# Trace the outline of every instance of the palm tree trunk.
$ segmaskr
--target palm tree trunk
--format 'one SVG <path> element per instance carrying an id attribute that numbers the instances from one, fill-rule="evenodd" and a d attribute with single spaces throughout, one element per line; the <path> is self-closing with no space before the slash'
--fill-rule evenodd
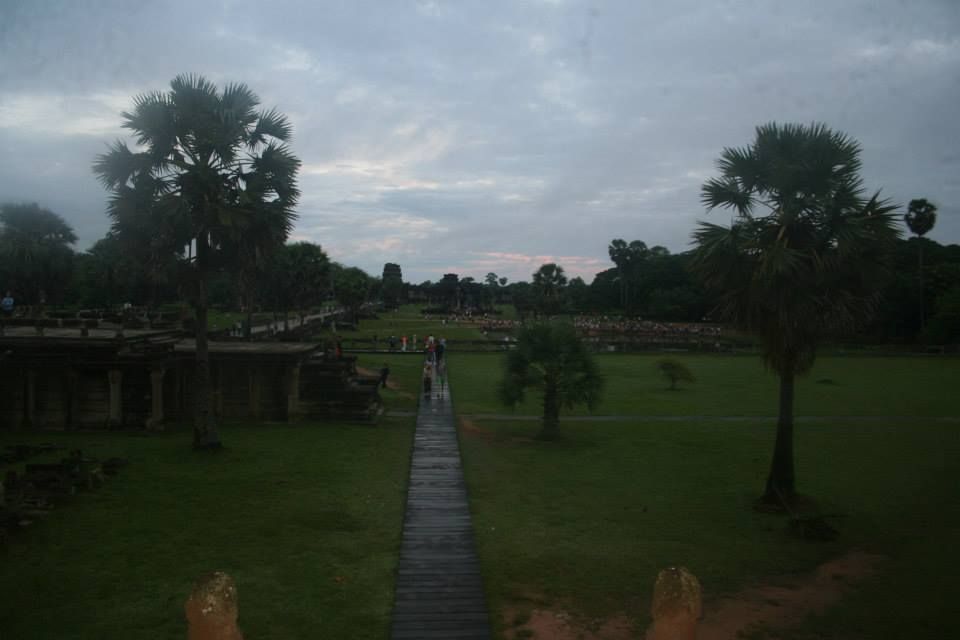
<path id="1" fill-rule="evenodd" d="M 774 455 L 766 485 L 763 501 L 770 504 L 781 504 L 785 501 L 791 502 L 795 495 L 794 457 L 793 452 L 793 425 L 794 419 L 793 412 L 795 375 L 792 370 L 780 374 L 780 387 L 779 410 Z"/>
<path id="2" fill-rule="evenodd" d="M 559 398 L 556 383 L 552 381 L 547 381 L 544 391 L 543 406 L 544 411 L 541 431 L 538 436 L 538 439 L 545 440 L 555 440 L 559 438 Z"/>
<path id="3" fill-rule="evenodd" d="M 920 311 L 920 329 L 922 333 L 925 326 L 924 290 L 923 267 L 923 258 L 922 237 L 918 235 L 918 250 L 919 260 L 918 273 L 919 281 Z"/>
<path id="4" fill-rule="evenodd" d="M 196 402 L 194 420 L 194 449 L 219 449 L 222 445 L 219 438 L 211 411 L 211 397 L 209 359 L 207 329 L 207 257 L 208 251 L 207 238 L 201 234 L 197 240 L 197 272 L 198 288 L 195 302 L 196 322 L 195 334 L 196 350 L 196 367 L 195 376 Z"/>

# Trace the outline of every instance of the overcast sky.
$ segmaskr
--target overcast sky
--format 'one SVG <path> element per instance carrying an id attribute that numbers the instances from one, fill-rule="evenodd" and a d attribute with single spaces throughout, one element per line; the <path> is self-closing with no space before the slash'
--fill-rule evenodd
<path id="1" fill-rule="evenodd" d="M 488 272 L 525 280 L 539 265 L 552 260 L 587 280 L 610 265 L 606 246 L 617 237 L 685 251 L 696 220 L 705 218 L 698 191 L 723 147 L 749 143 L 756 125 L 769 121 L 823 121 L 862 142 L 865 184 L 901 203 L 925 196 L 940 206 L 939 222 L 929 238 L 960 243 L 960 0 L 865 1 L 555 0 L 503 1 L 260 1 L 114 2 L 34 0 L 0 0 L 0 201 L 36 201 L 60 214 L 75 227 L 83 250 L 108 231 L 104 192 L 89 169 L 94 157 L 124 133 L 120 116 L 136 93 L 164 89 L 177 73 L 198 72 L 219 84 L 241 80 L 294 121 L 293 149 L 303 161 L 302 196 L 294 238 L 319 242 L 333 258 L 379 275 L 386 260 L 401 264 L 406 281 L 438 280 L 445 271 L 480 279 Z M 730 215 L 715 211 L 708 218 L 723 223 Z"/>

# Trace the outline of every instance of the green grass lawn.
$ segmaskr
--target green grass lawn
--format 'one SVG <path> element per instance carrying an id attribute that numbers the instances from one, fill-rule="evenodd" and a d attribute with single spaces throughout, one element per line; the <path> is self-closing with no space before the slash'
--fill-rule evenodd
<path id="1" fill-rule="evenodd" d="M 378 354 L 362 353 L 357 355 L 357 366 L 378 375 L 385 362 L 389 367 L 388 388 L 379 390 L 386 410 L 397 410 L 408 411 L 417 410 L 424 358 L 419 354 Z"/>
<path id="2" fill-rule="evenodd" d="M 352 340 L 372 340 L 376 335 L 380 349 L 387 349 L 388 339 L 391 334 L 397 338 L 396 349 L 400 350 L 400 339 L 404 334 L 409 338 L 411 351 L 414 335 L 421 348 L 426 337 L 431 334 L 438 338 L 445 337 L 452 347 L 459 341 L 486 340 L 480 329 L 472 324 L 450 322 L 444 325 L 443 318 L 435 316 L 425 320 L 419 310 L 427 305 L 404 305 L 397 311 L 380 311 L 377 319 L 362 319 L 356 331 L 339 331 L 338 335 L 344 340 L 346 347 L 350 349 Z M 326 329 L 317 334 L 317 339 L 330 339 L 334 335 Z"/>
<path id="3" fill-rule="evenodd" d="M 639 633 L 646 627 L 653 582 L 658 570 L 673 564 L 685 565 L 700 578 L 707 598 L 736 591 L 760 578 L 811 570 L 820 562 L 854 548 L 888 555 L 886 570 L 828 614 L 807 624 L 797 638 L 956 638 L 954 577 L 960 570 L 960 553 L 955 543 L 960 532 L 960 493 L 956 481 L 960 467 L 960 439 L 957 425 L 918 421 L 908 423 L 805 425 L 797 430 L 798 489 L 816 500 L 825 513 L 843 514 L 832 521 L 842 534 L 830 544 L 803 541 L 787 534 L 785 517 L 753 512 L 751 502 L 761 492 L 772 449 L 773 429 L 750 423 L 566 423 L 562 443 L 543 443 L 529 439 L 537 427 L 529 423 L 489 421 L 461 431 L 461 441 L 482 567 L 494 620 L 501 633 L 507 625 L 499 614 L 508 605 L 557 607 L 587 619 L 626 613 Z"/>
<path id="4" fill-rule="evenodd" d="M 238 583 L 241 628 L 250 639 L 331 638 L 387 638 L 392 590 L 399 547 L 413 420 L 386 420 L 376 427 L 321 425 L 226 427 L 222 434 L 228 450 L 215 455 L 192 452 L 188 433 L 172 433 L 154 437 L 108 433 L 64 434 L 2 433 L 0 444 L 49 441 L 102 458 L 115 455 L 129 458 L 130 464 L 98 491 L 79 495 L 46 518 L 16 535 L 3 551 L 0 566 L 0 637 L 14 639 L 181 639 L 187 636 L 182 606 L 195 579 L 212 570 L 228 571 Z"/>
<path id="5" fill-rule="evenodd" d="M 655 369 L 655 363 L 665 356 L 661 354 L 644 355 L 604 355 L 596 357 L 606 380 L 603 400 L 594 413 L 598 415 L 773 415 L 777 413 L 778 379 L 765 370 L 758 356 L 682 355 L 668 356 L 686 364 L 698 380 L 673 392 Z M 960 359 L 939 357 L 820 357 L 808 375 L 798 380 L 796 392 L 796 415 L 959 416 L 955 395 L 960 382 Z M 503 356 L 499 354 L 459 354 L 453 349 L 450 354 L 450 373 L 457 411 L 461 413 L 510 413 L 497 400 L 495 383 L 500 379 Z M 539 397 L 534 393 L 514 411 L 519 415 L 541 414 Z M 567 413 L 586 416 L 587 410 L 581 407 Z"/>

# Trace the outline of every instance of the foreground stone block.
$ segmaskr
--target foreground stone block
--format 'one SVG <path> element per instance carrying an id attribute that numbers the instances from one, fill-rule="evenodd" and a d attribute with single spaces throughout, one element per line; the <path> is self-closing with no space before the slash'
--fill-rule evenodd
<path id="1" fill-rule="evenodd" d="M 190 596 L 184 605 L 188 624 L 188 640 L 243 640 L 243 636 L 237 626 L 238 609 L 237 590 L 233 580 L 227 573 L 215 572 L 201 578 L 194 586 Z"/>
<path id="2" fill-rule="evenodd" d="M 698 621 L 702 614 L 702 606 L 701 587 L 696 577 L 684 567 L 671 567 L 660 571 L 656 580 L 651 611 L 653 622 L 647 634 L 647 640 L 696 640 Z"/>

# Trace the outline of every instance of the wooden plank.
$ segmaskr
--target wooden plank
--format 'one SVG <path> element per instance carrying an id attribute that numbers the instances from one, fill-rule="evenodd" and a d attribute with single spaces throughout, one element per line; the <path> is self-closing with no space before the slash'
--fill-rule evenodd
<path id="1" fill-rule="evenodd" d="M 489 617 L 475 545 L 472 523 L 448 387 L 444 397 L 422 400 L 418 413 L 396 587 L 390 636 L 395 640 L 444 638 L 454 640 L 488 640 L 491 636 Z"/>

